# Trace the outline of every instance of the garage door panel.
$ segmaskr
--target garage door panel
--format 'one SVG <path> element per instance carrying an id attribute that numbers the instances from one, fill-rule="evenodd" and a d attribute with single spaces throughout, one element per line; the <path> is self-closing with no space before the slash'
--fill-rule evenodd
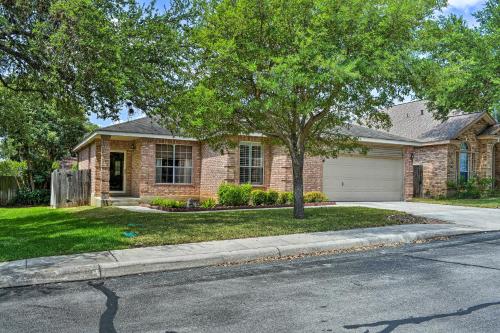
<path id="1" fill-rule="evenodd" d="M 324 164 L 323 177 L 323 190 L 331 200 L 344 201 L 369 201 L 398 200 L 402 200 L 403 176 L 403 163 L 402 159 L 397 159 L 392 156 L 388 158 L 349 157 L 345 156 L 334 159 L 327 159 Z"/>

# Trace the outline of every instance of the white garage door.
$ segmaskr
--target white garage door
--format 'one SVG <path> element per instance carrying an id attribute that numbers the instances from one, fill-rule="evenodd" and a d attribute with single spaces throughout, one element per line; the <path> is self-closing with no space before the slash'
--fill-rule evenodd
<path id="1" fill-rule="evenodd" d="M 382 151 L 373 151 L 367 156 L 342 156 L 336 159 L 328 159 L 324 161 L 323 178 L 323 190 L 330 200 L 341 201 L 398 201 L 403 199 L 403 163 L 401 150 L 394 150 L 390 151 L 385 149 Z"/>

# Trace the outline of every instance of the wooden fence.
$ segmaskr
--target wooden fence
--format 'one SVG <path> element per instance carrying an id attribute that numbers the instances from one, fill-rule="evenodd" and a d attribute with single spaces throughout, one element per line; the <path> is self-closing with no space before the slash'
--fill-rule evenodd
<path id="1" fill-rule="evenodd" d="M 56 170 L 52 172 L 51 179 L 51 206 L 55 208 L 88 205 L 90 203 L 91 179 L 90 170 L 80 170 L 76 171 L 66 170 Z"/>
<path id="2" fill-rule="evenodd" d="M 17 194 L 18 186 L 15 177 L 5 176 L 0 176 L 0 205 L 6 205 L 10 203 L 15 198 Z"/>

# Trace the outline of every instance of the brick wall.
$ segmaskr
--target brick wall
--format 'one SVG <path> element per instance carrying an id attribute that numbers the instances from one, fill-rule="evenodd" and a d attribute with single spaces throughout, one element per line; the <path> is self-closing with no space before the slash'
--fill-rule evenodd
<path id="1" fill-rule="evenodd" d="M 120 151 L 125 153 L 125 194 L 146 199 L 158 196 L 179 199 L 185 199 L 189 198 L 202 199 L 209 197 L 215 197 L 219 186 L 224 182 L 239 183 L 239 146 L 222 151 L 215 151 L 205 144 L 194 141 L 168 140 L 141 138 L 134 140 L 112 140 L 108 137 L 104 136 L 78 152 L 81 159 L 80 168 L 87 168 L 91 170 L 92 178 L 92 191 L 93 197 L 102 197 L 101 189 L 109 190 L 109 153 L 113 151 Z M 192 184 L 156 184 L 156 144 L 179 144 L 192 146 L 193 160 L 193 169 Z M 260 188 L 267 189 L 271 188 L 280 191 L 293 191 L 291 162 L 286 149 L 273 145 L 259 137 L 238 137 L 236 142 L 245 141 L 262 142 L 264 158 L 264 183 Z M 322 191 L 322 159 L 318 157 L 306 157 L 304 168 L 304 191 Z"/>
<path id="2" fill-rule="evenodd" d="M 201 147 L 199 143 L 195 141 L 165 140 L 154 139 L 140 139 L 140 156 L 141 164 L 139 174 L 140 179 L 139 190 L 139 196 L 144 198 L 159 196 L 180 199 L 194 198 L 195 199 L 199 198 L 201 161 Z M 155 162 L 156 144 L 179 144 L 192 146 L 193 169 L 192 180 L 192 184 L 162 184 L 156 183 L 156 173 Z"/>
<path id="3" fill-rule="evenodd" d="M 495 146 L 495 168 L 496 182 L 496 186 L 499 190 L 500 188 L 500 143 L 497 143 Z"/>
<path id="4" fill-rule="evenodd" d="M 414 186 L 413 181 L 413 169 L 414 161 L 412 160 L 412 156 L 416 150 L 412 147 L 405 147 L 403 151 L 404 176 L 403 183 L 404 181 L 404 191 L 403 195 L 405 200 L 413 199 Z"/>
<path id="5" fill-rule="evenodd" d="M 100 172 L 100 195 L 102 200 L 105 200 L 109 198 L 109 187 L 110 165 L 111 136 L 103 136 L 101 137 L 100 168 L 98 169 Z"/>
<path id="6" fill-rule="evenodd" d="M 448 169 L 449 163 L 448 159 L 449 149 L 449 145 L 435 145 L 437 146 L 415 147 L 414 154 L 413 165 L 423 165 L 423 194 L 426 196 L 442 196 L 447 195 L 447 189 Z"/>
<path id="7" fill-rule="evenodd" d="M 285 147 L 277 146 L 272 146 L 270 156 L 271 154 L 271 165 L 269 175 L 269 187 L 278 191 L 292 191 L 293 186 L 293 182 L 291 162 L 288 152 Z"/>
<path id="8" fill-rule="evenodd" d="M 205 144 L 201 144 L 201 161 L 200 184 L 200 198 L 214 197 L 216 193 L 219 185 L 227 181 L 234 181 L 234 172 L 232 172 L 233 176 L 231 179 L 230 174 L 232 173 L 228 171 L 230 156 L 228 151 L 215 151 L 208 146 L 210 145 L 203 143 Z"/>
<path id="9" fill-rule="evenodd" d="M 140 176 L 142 163 L 141 160 L 141 145 L 140 140 L 134 140 L 132 144 L 134 145 L 135 149 L 131 151 L 131 163 L 129 164 L 131 177 L 130 188 L 130 195 L 134 197 L 140 197 L 140 186 L 141 180 Z"/>
<path id="10" fill-rule="evenodd" d="M 322 191 L 323 175 L 323 160 L 321 157 L 307 156 L 305 158 L 303 175 L 304 179 L 304 192 L 317 191 Z"/>

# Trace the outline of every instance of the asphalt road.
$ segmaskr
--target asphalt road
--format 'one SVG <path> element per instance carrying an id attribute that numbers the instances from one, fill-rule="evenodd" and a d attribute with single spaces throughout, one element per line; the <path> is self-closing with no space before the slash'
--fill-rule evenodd
<path id="1" fill-rule="evenodd" d="M 0 332 L 278 332 L 500 332 L 500 232 L 466 236 L 450 240 L 360 253 L 306 258 L 296 260 L 223 267 L 214 267 L 144 275 L 89 282 L 66 283 L 22 288 L 0 289 Z"/>

